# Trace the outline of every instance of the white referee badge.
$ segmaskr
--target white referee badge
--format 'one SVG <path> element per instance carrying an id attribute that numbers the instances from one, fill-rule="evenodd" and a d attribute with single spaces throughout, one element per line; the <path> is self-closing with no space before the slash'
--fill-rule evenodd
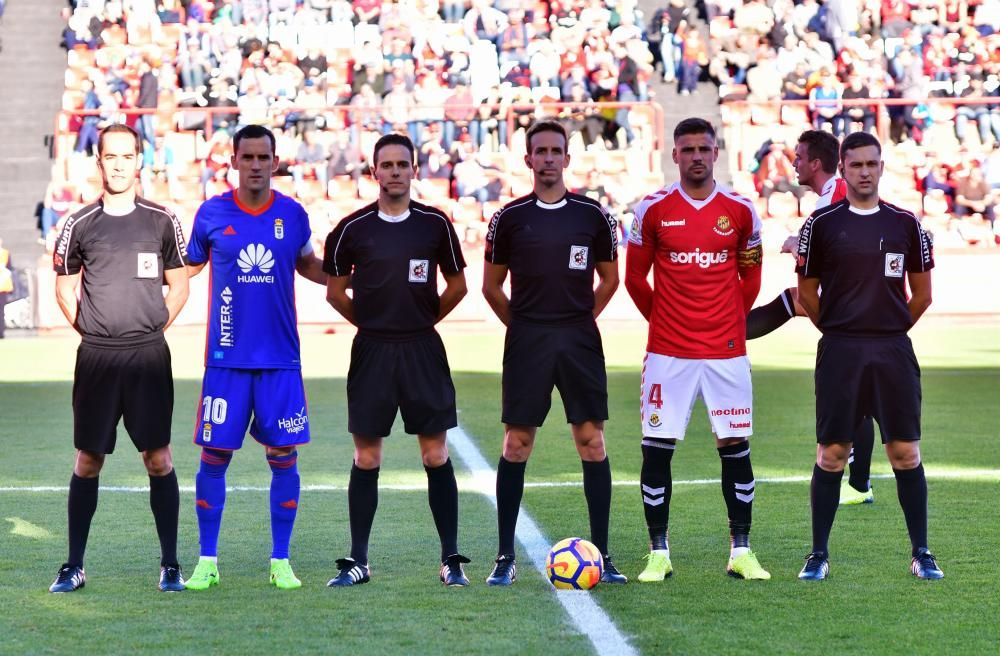
<path id="1" fill-rule="evenodd" d="M 585 246 L 572 245 L 570 250 L 569 265 L 568 265 L 570 269 L 583 270 L 587 269 L 589 248 Z"/>
<path id="2" fill-rule="evenodd" d="M 886 253 L 885 262 L 884 275 L 887 277 L 902 278 L 904 270 L 904 255 L 896 253 Z"/>
<path id="3" fill-rule="evenodd" d="M 409 262 L 409 274 L 408 276 L 409 282 L 420 283 L 425 283 L 428 281 L 429 261 L 420 259 L 411 259 Z"/>
<path id="4" fill-rule="evenodd" d="M 157 253 L 139 252 L 137 262 L 137 278 L 154 279 L 159 277 Z"/>

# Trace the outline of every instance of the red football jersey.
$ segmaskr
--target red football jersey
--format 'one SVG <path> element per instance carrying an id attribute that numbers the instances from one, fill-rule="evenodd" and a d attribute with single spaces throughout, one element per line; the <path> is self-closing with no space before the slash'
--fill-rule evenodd
<path id="1" fill-rule="evenodd" d="M 814 209 L 821 209 L 840 201 L 846 197 L 847 190 L 845 181 L 840 176 L 834 176 L 825 183 L 819 198 Z"/>
<path id="2" fill-rule="evenodd" d="M 740 279 L 753 275 L 759 276 L 762 253 L 760 233 L 761 221 L 751 201 L 718 184 L 710 196 L 701 201 L 690 198 L 677 183 L 645 197 L 636 208 L 628 247 L 630 260 L 648 263 L 651 258 L 654 273 L 652 305 L 649 316 L 649 334 L 647 348 L 649 352 L 681 358 L 704 359 L 732 358 L 746 354 L 744 292 Z M 645 276 L 649 271 L 629 267 L 627 277 Z"/>

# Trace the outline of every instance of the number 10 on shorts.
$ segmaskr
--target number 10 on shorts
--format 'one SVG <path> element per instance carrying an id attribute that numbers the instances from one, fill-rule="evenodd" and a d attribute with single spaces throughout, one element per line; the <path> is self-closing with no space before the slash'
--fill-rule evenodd
<path id="1" fill-rule="evenodd" d="M 203 410 L 202 420 L 203 424 L 202 435 L 203 442 L 211 442 L 212 424 L 221 424 L 225 422 L 227 411 L 227 403 L 224 398 L 218 397 L 205 396 L 202 400 Z"/>

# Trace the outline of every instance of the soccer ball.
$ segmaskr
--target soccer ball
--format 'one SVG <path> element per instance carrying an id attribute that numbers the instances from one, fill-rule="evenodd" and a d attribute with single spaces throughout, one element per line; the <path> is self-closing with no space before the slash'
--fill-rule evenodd
<path id="1" fill-rule="evenodd" d="M 587 590 L 599 584 L 603 571 L 603 559 L 601 553 L 593 543 L 578 537 L 572 537 L 561 540 L 552 546 L 546 560 L 546 572 L 551 583 L 558 589 L 570 589 Z"/>

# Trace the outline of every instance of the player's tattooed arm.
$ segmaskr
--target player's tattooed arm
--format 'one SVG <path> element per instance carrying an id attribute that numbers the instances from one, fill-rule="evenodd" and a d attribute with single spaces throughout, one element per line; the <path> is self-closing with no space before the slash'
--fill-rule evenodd
<path id="1" fill-rule="evenodd" d="M 347 289 L 350 282 L 350 275 L 336 276 L 330 275 L 327 281 L 327 300 L 334 309 L 350 322 L 356 325 L 354 315 L 352 298 L 347 294 Z"/>

